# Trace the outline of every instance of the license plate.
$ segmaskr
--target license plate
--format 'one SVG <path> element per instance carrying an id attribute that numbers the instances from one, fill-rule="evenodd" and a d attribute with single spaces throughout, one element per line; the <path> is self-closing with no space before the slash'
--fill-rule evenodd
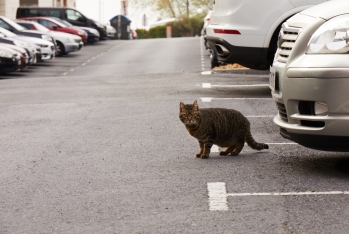
<path id="1" fill-rule="evenodd" d="M 269 82 L 269 86 L 272 91 L 276 90 L 275 89 L 275 83 L 277 72 L 273 67 L 270 67 Z"/>

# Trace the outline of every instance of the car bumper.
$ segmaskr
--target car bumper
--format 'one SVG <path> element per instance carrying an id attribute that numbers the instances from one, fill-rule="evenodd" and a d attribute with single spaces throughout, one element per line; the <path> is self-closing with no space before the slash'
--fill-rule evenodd
<path id="1" fill-rule="evenodd" d="M 18 71 L 20 70 L 21 62 L 20 60 L 15 60 L 12 58 L 0 58 L 0 72 L 9 72 Z"/>
<path id="2" fill-rule="evenodd" d="M 41 60 L 47 60 L 51 59 L 55 57 L 55 51 L 54 47 L 41 47 Z"/>
<path id="3" fill-rule="evenodd" d="M 81 44 L 81 46 L 77 43 L 68 43 L 66 44 L 65 45 L 65 52 L 68 53 L 80 50 L 82 46 Z"/>
<path id="4" fill-rule="evenodd" d="M 343 143 L 349 141 L 349 97 L 343 94 L 347 93 L 347 87 L 349 87 L 349 69 L 344 67 L 334 68 L 320 68 L 302 67 L 298 68 L 294 67 L 286 69 L 284 64 L 278 62 L 274 62 L 273 67 L 278 75 L 275 83 L 277 84 L 275 90 L 272 90 L 272 95 L 278 110 L 278 114 L 274 119 L 274 123 L 280 127 L 280 132 L 283 137 L 310 148 L 322 150 L 339 151 L 349 151 L 349 145 Z M 314 114 L 314 102 L 321 102 L 327 104 L 328 114 L 324 116 Z"/>
<path id="5" fill-rule="evenodd" d="M 91 34 L 93 35 L 88 35 L 88 43 L 92 43 L 97 42 L 101 39 L 100 38 L 98 35 Z"/>
<path id="6" fill-rule="evenodd" d="M 206 39 L 209 46 L 214 52 L 219 62 L 224 64 L 233 63 L 238 63 L 242 65 L 247 65 L 250 67 L 258 67 L 262 65 L 267 65 L 266 61 L 266 57 L 268 52 L 268 48 L 258 47 L 237 46 L 231 44 L 226 40 L 222 38 L 210 36 L 206 35 Z M 242 37 L 246 39 L 243 40 L 249 40 L 248 36 L 244 37 L 236 34 L 240 41 Z"/>

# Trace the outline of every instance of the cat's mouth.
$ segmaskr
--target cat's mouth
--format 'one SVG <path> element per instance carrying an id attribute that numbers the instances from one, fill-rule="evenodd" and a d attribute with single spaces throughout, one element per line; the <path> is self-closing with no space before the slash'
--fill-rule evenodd
<path id="1" fill-rule="evenodd" d="M 193 126 L 199 127 L 199 124 L 195 122 L 185 122 L 185 125 L 188 126 L 192 127 Z"/>

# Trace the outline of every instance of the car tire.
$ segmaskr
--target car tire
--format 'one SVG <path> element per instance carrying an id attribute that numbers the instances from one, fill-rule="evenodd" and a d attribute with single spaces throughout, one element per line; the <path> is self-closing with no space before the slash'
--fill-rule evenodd
<path id="1" fill-rule="evenodd" d="M 61 56 L 65 54 L 65 50 L 64 46 L 60 41 L 56 41 L 57 43 L 57 56 Z"/>
<path id="2" fill-rule="evenodd" d="M 220 65 L 216 56 L 214 52 L 212 51 L 210 56 L 211 64 L 211 69 L 213 69 L 215 67 Z"/>

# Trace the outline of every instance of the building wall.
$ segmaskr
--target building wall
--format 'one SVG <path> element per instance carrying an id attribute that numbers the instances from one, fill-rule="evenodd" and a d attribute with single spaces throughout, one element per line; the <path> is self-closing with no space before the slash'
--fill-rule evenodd
<path id="1" fill-rule="evenodd" d="M 15 19 L 16 17 L 16 11 L 19 5 L 19 0 L 0 0 L 0 15 L 11 19 Z"/>
<path id="2" fill-rule="evenodd" d="M 69 7 L 76 8 L 76 0 L 0 0 L 0 15 L 11 19 L 15 19 L 16 17 L 16 12 L 18 7 L 21 6 L 29 6 L 50 7 L 62 7 L 64 6 Z"/>

